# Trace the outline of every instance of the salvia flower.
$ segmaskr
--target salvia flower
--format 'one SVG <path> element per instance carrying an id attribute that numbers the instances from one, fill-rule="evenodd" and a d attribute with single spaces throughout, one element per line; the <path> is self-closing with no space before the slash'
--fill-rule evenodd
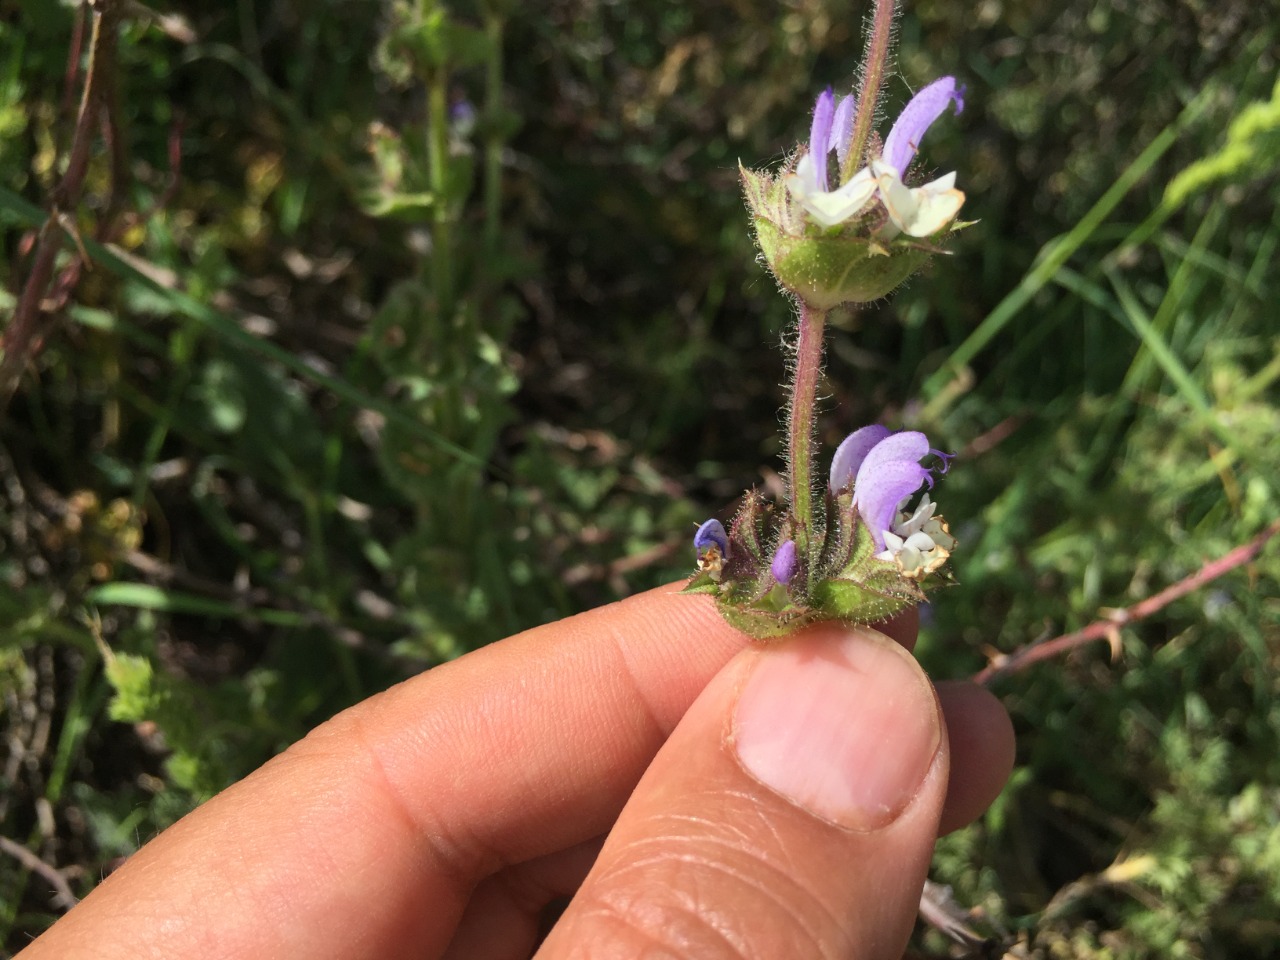
<path id="1" fill-rule="evenodd" d="M 933 487 L 933 468 L 945 473 L 952 456 L 931 448 L 925 434 L 913 431 L 892 432 L 878 424 L 853 432 L 838 448 L 832 464 L 831 488 L 837 492 L 852 487 L 852 503 L 869 532 L 877 552 L 876 559 L 895 563 L 904 576 L 917 580 L 939 569 L 946 561 L 955 545 L 943 517 L 935 516 L 936 506 L 926 492 L 915 512 L 902 513 L 904 506 L 922 486 Z M 925 467 L 920 462 L 929 455 L 937 457 L 941 463 L 934 468 Z"/>
<path id="2" fill-rule="evenodd" d="M 933 487 L 932 470 L 920 464 L 923 458 L 932 454 L 941 460 L 940 472 L 945 472 L 950 456 L 932 449 L 925 434 L 914 431 L 891 432 L 882 426 L 875 425 L 853 432 L 838 448 L 832 464 L 831 489 L 837 493 L 852 486 L 854 504 L 870 532 L 877 549 L 885 549 L 885 534 L 892 530 L 900 504 L 925 486 Z"/>
<path id="3" fill-rule="evenodd" d="M 954 77 L 943 77 L 920 90 L 901 112 L 881 147 L 874 135 L 864 148 L 851 144 L 853 118 L 858 106 L 852 94 L 838 99 L 830 88 L 821 92 L 815 104 L 808 143 L 794 161 L 777 174 L 741 170 L 748 204 L 752 208 L 758 241 L 765 260 L 781 284 L 809 307 L 826 310 L 845 302 L 867 302 L 884 296 L 919 268 L 936 248 L 922 241 L 936 241 L 952 229 L 964 199 L 953 172 L 921 185 L 913 185 L 912 163 L 927 129 L 952 105 L 958 114 L 963 108 L 963 91 Z M 863 155 L 850 158 L 849 151 L 859 149 Z"/>
<path id="4" fill-rule="evenodd" d="M 694 538 L 694 545 L 697 555 L 699 571 L 707 573 L 717 581 L 730 554 L 730 542 L 724 527 L 718 519 L 708 519 L 698 529 Z"/>

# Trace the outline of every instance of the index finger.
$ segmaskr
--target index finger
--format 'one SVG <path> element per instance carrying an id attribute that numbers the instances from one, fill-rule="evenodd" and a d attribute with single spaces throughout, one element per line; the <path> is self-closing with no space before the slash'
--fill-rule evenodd
<path id="1" fill-rule="evenodd" d="M 147 845 L 27 951 L 32 956 L 169 957 L 205 955 L 213 943 L 219 956 L 371 957 L 428 956 L 442 952 L 477 880 L 505 866 L 572 846 L 607 830 L 654 754 L 704 685 L 748 641 L 722 621 L 707 598 L 682 596 L 670 585 L 500 642 L 413 678 L 340 714 Z M 915 632 L 910 622 L 893 630 L 903 639 Z"/>

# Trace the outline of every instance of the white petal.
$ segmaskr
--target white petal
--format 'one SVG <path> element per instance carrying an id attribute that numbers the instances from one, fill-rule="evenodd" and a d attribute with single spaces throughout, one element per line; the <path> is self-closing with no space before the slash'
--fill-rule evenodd
<path id="1" fill-rule="evenodd" d="M 804 208 L 814 221 L 825 227 L 832 227 L 845 222 L 863 209 L 872 199 L 876 190 L 876 184 L 867 170 L 861 170 L 845 184 L 833 191 L 825 191 L 818 188 L 810 155 L 806 154 L 799 162 L 794 173 L 787 178 L 788 191 Z"/>
<path id="2" fill-rule="evenodd" d="M 904 185 L 893 168 L 883 164 L 877 164 L 877 183 L 882 201 L 892 223 L 899 231 L 907 231 L 909 223 L 914 220 L 918 203 L 914 192 Z"/>
<path id="3" fill-rule="evenodd" d="M 957 541 L 950 533 L 945 521 L 941 517 L 931 519 L 922 527 L 922 532 L 930 536 L 937 546 L 949 552 L 956 546 Z"/>
<path id="4" fill-rule="evenodd" d="M 936 510 L 937 505 L 931 501 L 929 495 L 925 493 L 916 509 L 911 515 L 894 526 L 893 531 L 900 536 L 905 538 L 924 529 Z"/>
<path id="5" fill-rule="evenodd" d="M 956 174 L 952 172 L 918 188 L 908 188 L 903 183 L 897 170 L 883 161 L 873 161 L 872 168 L 876 176 L 882 200 L 893 226 L 913 237 L 928 237 L 938 232 L 955 218 L 965 199 L 964 194 L 954 188 Z"/>
<path id="6" fill-rule="evenodd" d="M 928 237 L 937 233 L 954 220 L 965 200 L 965 195 L 959 190 L 951 189 L 938 193 L 926 192 L 927 188 L 918 188 L 912 191 L 918 202 L 913 215 L 908 222 L 903 225 L 904 232 L 915 237 Z"/>
<path id="7" fill-rule="evenodd" d="M 921 532 L 913 534 L 907 538 L 904 544 L 904 549 L 914 549 L 922 553 L 926 553 L 934 549 L 935 544 L 932 538 L 928 534 Z"/>
<path id="8" fill-rule="evenodd" d="M 825 184 L 819 184 L 816 167 L 812 153 L 806 153 L 799 161 L 795 169 L 795 174 L 803 182 L 805 194 L 825 191 Z"/>

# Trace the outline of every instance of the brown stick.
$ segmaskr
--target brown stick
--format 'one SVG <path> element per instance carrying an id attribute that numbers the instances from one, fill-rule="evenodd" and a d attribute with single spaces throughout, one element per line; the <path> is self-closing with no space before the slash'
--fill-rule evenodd
<path id="1" fill-rule="evenodd" d="M 46 336 L 44 300 L 58 253 L 62 247 L 62 218 L 64 213 L 73 210 L 81 195 L 105 90 L 109 88 L 109 76 L 114 60 L 119 14 L 116 0 L 85 0 L 94 12 L 89 57 L 79 112 L 68 155 L 67 169 L 51 193 L 48 217 L 38 233 L 33 262 L 15 312 L 0 338 L 0 413 L 4 410 L 17 387 L 26 366 Z"/>
<path id="2" fill-rule="evenodd" d="M 1004 676 L 1019 672 L 1036 663 L 1094 641 L 1104 639 L 1113 642 L 1121 626 L 1149 617 L 1173 601 L 1194 591 L 1232 570 L 1254 559 L 1270 539 L 1280 533 L 1280 521 L 1275 521 L 1248 543 L 1234 549 L 1218 559 L 1206 562 L 1198 571 L 1154 595 L 1126 608 L 1111 611 L 1109 615 L 1092 623 L 1080 630 L 1045 641 L 1026 646 L 1010 654 L 998 656 L 986 667 L 971 678 L 976 683 L 987 685 Z"/>
<path id="3" fill-rule="evenodd" d="M 0 835 L 0 850 L 18 861 L 27 869 L 43 878 L 56 891 L 55 904 L 64 910 L 70 910 L 78 901 L 64 875 L 58 869 L 47 863 L 34 853 L 20 844 Z"/>

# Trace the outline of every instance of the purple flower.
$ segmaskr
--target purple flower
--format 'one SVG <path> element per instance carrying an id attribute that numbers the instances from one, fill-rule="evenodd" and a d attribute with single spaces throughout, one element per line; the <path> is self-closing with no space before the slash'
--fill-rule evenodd
<path id="1" fill-rule="evenodd" d="M 729 540 L 723 525 L 717 519 L 709 519 L 700 526 L 695 535 L 694 544 L 698 560 L 698 569 L 709 574 L 713 580 L 718 581 L 730 552 Z"/>
<path id="2" fill-rule="evenodd" d="M 808 213 L 811 219 L 825 227 L 835 226 L 846 221 L 862 210 L 875 194 L 876 185 L 870 171 L 864 168 L 847 182 L 833 190 L 829 189 L 828 163 L 830 151 L 835 150 L 841 165 L 848 151 L 856 104 L 853 95 L 844 96 L 837 105 L 833 91 L 828 88 L 819 95 L 815 105 L 808 151 L 800 159 L 787 181 L 788 190 Z"/>
<path id="3" fill-rule="evenodd" d="M 955 173 L 950 173 L 920 187 L 907 187 L 902 180 L 927 130 L 953 102 L 957 115 L 963 108 L 963 90 L 953 77 L 941 77 L 918 92 L 899 115 L 884 143 L 882 154 L 834 189 L 829 189 L 828 162 L 830 151 L 835 150 L 843 167 L 849 149 L 856 104 L 853 95 L 842 97 L 838 104 L 830 87 L 820 94 L 815 105 L 808 148 L 787 180 L 788 190 L 813 221 L 824 227 L 838 226 L 857 216 L 878 193 L 890 218 L 886 240 L 902 232 L 914 237 L 932 236 L 956 218 L 965 195 L 955 188 Z"/>
<path id="4" fill-rule="evenodd" d="M 964 202 L 964 194 L 955 188 L 955 173 L 951 172 L 919 187 L 909 187 L 902 181 L 924 135 L 935 120 L 954 102 L 957 115 L 963 108 L 963 88 L 958 87 L 954 77 L 943 77 L 920 90 L 905 107 L 887 137 L 881 157 L 869 164 L 890 222 L 883 232 L 888 239 L 899 233 L 919 238 L 932 236 L 954 220 Z"/>
<path id="5" fill-rule="evenodd" d="M 449 116 L 451 128 L 451 132 L 455 138 L 462 140 L 469 137 L 477 125 L 478 115 L 475 106 L 463 97 L 452 102 L 449 108 Z"/>
<path id="6" fill-rule="evenodd" d="M 854 432 L 837 448 L 831 470 L 831 490 L 838 493 L 852 485 L 854 505 L 868 527 L 878 550 L 885 550 L 885 534 L 891 531 L 897 518 L 899 505 L 925 485 L 933 488 L 932 469 L 922 466 L 920 461 L 930 453 L 942 459 L 940 471 L 944 473 L 951 457 L 931 448 L 925 434 L 914 431 L 891 432 L 883 426 L 871 425 Z"/>
<path id="7" fill-rule="evenodd" d="M 709 519 L 700 526 L 695 534 L 694 543 L 695 548 L 700 555 L 705 553 L 713 547 L 718 550 L 720 556 L 727 558 L 730 552 L 727 534 L 721 522 L 715 519 Z"/>
<path id="8" fill-rule="evenodd" d="M 794 541 L 789 539 L 779 546 L 772 561 L 770 569 L 774 578 L 779 584 L 786 585 L 793 579 L 798 571 L 799 565 L 797 549 Z"/>

